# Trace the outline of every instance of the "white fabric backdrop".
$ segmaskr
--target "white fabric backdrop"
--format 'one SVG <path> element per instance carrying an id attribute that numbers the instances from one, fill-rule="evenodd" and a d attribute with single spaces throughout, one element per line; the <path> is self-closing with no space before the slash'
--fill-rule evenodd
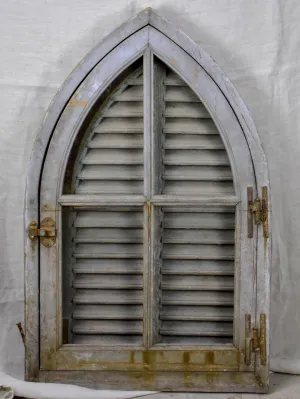
<path id="1" fill-rule="evenodd" d="M 257 126 L 269 164 L 273 207 L 273 248 L 271 316 L 271 368 L 277 371 L 300 373 L 300 269 L 298 265 L 300 228 L 299 218 L 300 208 L 300 180 L 298 176 L 300 168 L 300 30 L 300 0 L 268 0 L 260 1 L 238 0 L 84 0 L 0 0 L 0 221 L 0 370 L 19 378 L 24 378 L 24 349 L 16 324 L 23 321 L 24 293 L 23 217 L 24 195 L 27 167 L 34 140 L 45 112 L 56 91 L 79 61 L 97 42 L 127 19 L 146 7 L 151 6 L 183 30 L 206 50 L 226 72 L 246 103 Z"/>

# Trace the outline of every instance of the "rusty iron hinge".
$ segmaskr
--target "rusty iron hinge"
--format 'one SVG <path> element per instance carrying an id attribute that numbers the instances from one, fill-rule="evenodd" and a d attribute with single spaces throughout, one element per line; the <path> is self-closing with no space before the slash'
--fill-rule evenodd
<path id="1" fill-rule="evenodd" d="M 56 234 L 55 223 L 51 218 L 47 217 L 42 220 L 40 224 L 40 228 L 38 228 L 38 224 L 36 221 L 32 221 L 29 226 L 28 229 L 28 236 L 32 241 L 36 241 L 39 236 L 41 244 L 46 247 L 50 247 L 54 245 L 56 241 Z"/>
<path id="2" fill-rule="evenodd" d="M 253 224 L 259 225 L 262 224 L 263 230 L 263 234 L 265 238 L 269 238 L 268 219 L 268 192 L 267 187 L 263 186 L 262 189 L 262 195 L 261 199 L 259 198 L 254 199 L 253 191 L 253 187 L 247 187 L 248 205 L 248 237 L 253 239 Z"/>
<path id="3" fill-rule="evenodd" d="M 267 361 L 266 346 L 266 314 L 260 314 L 260 327 L 259 332 L 257 327 L 251 328 L 251 314 L 246 314 L 245 317 L 245 364 L 250 366 L 251 362 L 251 356 L 252 352 L 260 352 L 260 363 L 265 366 Z"/>

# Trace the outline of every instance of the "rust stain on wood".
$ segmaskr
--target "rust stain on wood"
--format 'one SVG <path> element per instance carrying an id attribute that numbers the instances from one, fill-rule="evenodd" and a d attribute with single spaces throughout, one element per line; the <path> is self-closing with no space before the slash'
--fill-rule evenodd
<path id="1" fill-rule="evenodd" d="M 85 107 L 88 103 L 88 101 L 84 100 L 71 99 L 69 103 L 69 105 L 74 106 L 78 106 Z"/>
<path id="2" fill-rule="evenodd" d="M 190 353 L 188 352 L 184 352 L 183 355 L 183 362 L 185 366 L 188 366 L 190 361 Z"/>
<path id="3" fill-rule="evenodd" d="M 206 360 L 205 358 L 206 364 L 207 365 L 214 365 L 214 352 L 212 351 L 208 351 L 206 354 Z"/>

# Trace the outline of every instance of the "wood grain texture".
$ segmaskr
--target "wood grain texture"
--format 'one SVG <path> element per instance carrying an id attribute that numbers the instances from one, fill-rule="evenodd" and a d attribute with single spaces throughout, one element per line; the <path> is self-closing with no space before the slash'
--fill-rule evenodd
<path id="1" fill-rule="evenodd" d="M 203 373 L 200 372 L 192 373 L 187 377 L 185 372 L 162 372 L 158 373 L 148 372 L 133 372 L 127 373 L 123 372 L 91 371 L 87 372 L 79 371 L 67 372 L 69 371 L 60 371 L 56 372 L 40 372 L 40 382 L 72 383 L 96 389 L 117 389 L 121 386 L 126 390 L 153 390 L 166 392 L 170 391 L 181 392 L 218 392 L 237 393 L 241 392 L 250 393 L 266 393 L 268 389 L 267 385 L 262 385 L 258 379 L 251 373 L 226 372 L 226 373 L 215 372 Z"/>
<path id="2" fill-rule="evenodd" d="M 30 164 L 26 193 L 25 218 L 26 228 L 31 220 L 38 220 L 39 216 L 38 201 L 38 193 L 42 162 L 52 134 L 62 110 L 78 85 L 100 60 L 118 44 L 148 24 L 154 26 L 164 37 L 168 37 L 194 59 L 208 74 L 221 89 L 222 93 L 232 108 L 242 129 L 240 135 L 245 135 L 253 163 L 257 185 L 269 187 L 268 174 L 265 157 L 253 122 L 244 104 L 234 89 L 226 76 L 214 62 L 193 42 L 171 24 L 151 10 L 147 9 L 124 25 L 101 44 L 83 61 L 67 81 L 48 112 L 34 149 Z M 269 274 L 271 239 L 264 240 L 258 231 L 259 238 L 256 264 L 255 258 L 248 249 L 252 244 L 245 241 L 241 243 L 241 255 L 236 258 L 243 269 L 236 265 L 236 273 L 247 276 L 237 293 L 245 290 L 245 297 L 253 296 L 252 308 L 257 302 L 256 315 L 263 312 L 268 315 L 269 309 Z M 37 379 L 39 362 L 38 345 L 39 334 L 38 327 L 38 249 L 27 238 L 25 243 L 26 261 L 26 379 Z M 71 131 L 84 115 L 74 114 L 72 107 L 66 107 L 66 112 L 58 125 L 63 131 L 63 125 L 71 127 L 59 143 L 61 160 L 67 159 L 66 155 L 74 139 L 71 135 Z M 61 182 L 56 181 L 60 171 L 64 170 L 63 162 L 59 161 L 55 166 L 52 177 L 49 173 L 49 186 L 58 188 L 45 196 L 46 201 L 42 205 L 42 210 L 51 212 L 58 207 L 56 200 L 61 194 Z M 237 227 L 240 232 L 246 225 L 244 203 L 243 198 L 238 207 Z M 267 384 L 268 376 L 268 364 L 261 368 L 258 358 L 256 366 L 261 379 L 262 385 Z M 251 275 L 257 268 L 258 280 L 257 289 L 258 299 L 252 295 L 256 290 L 256 283 L 250 285 L 246 282 L 251 280 Z M 241 301 L 241 296 L 237 294 L 237 300 L 240 305 L 241 314 L 249 309 L 249 303 Z M 225 142 L 227 150 L 237 154 L 238 148 L 230 145 Z M 241 382 L 234 384 L 235 390 L 246 389 Z M 248 273 L 245 265 L 253 263 L 253 271 Z M 144 46 L 149 42 L 149 28 L 145 36 Z M 143 45 L 139 49 L 135 46 L 133 53 L 139 55 Z M 159 44 L 158 53 L 163 52 L 163 42 Z M 243 339 L 243 332 L 237 329 L 240 339 Z M 133 59 L 126 53 L 126 63 Z M 91 99 L 85 111 L 87 112 L 94 99 Z M 234 166 L 234 170 L 240 167 L 241 163 L 237 162 Z M 50 144 L 49 153 L 50 160 L 53 155 Z M 110 70 L 111 77 L 118 72 Z M 105 89 L 100 81 L 99 90 Z M 75 98 L 79 101 L 87 101 L 83 98 Z M 240 187 L 241 196 L 246 194 Z M 217 389 L 224 390 L 224 384 Z M 87 85 L 83 90 L 89 90 Z M 242 345 L 240 340 L 236 345 Z M 186 75 L 190 74 L 187 69 Z M 212 106 L 211 112 L 215 110 Z M 56 147 L 54 154 L 58 151 Z M 198 382 L 200 389 L 202 385 Z M 257 386 L 253 389 L 259 390 Z"/>

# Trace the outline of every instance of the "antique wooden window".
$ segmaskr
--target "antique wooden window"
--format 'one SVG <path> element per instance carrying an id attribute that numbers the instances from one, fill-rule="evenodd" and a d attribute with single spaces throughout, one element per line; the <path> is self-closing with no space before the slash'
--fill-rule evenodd
<path id="1" fill-rule="evenodd" d="M 60 381 L 110 388 L 187 391 L 266 391 L 268 383 L 268 272 L 270 240 L 268 236 L 268 182 L 265 162 L 253 124 L 237 94 L 208 56 L 178 30 L 174 40 L 174 27 L 148 8 L 105 41 L 75 71 L 53 104 L 41 132 L 44 136 L 44 153 L 39 152 L 40 169 L 35 167 L 28 186 L 26 222 L 29 226 L 27 272 L 32 278 L 27 284 L 27 294 L 26 335 L 31 357 L 26 359 L 28 379 Z M 253 200 L 261 195 L 262 186 L 264 201 Z M 33 273 L 36 265 L 39 269 L 39 277 Z M 39 365 L 32 363 L 34 356 Z"/>

